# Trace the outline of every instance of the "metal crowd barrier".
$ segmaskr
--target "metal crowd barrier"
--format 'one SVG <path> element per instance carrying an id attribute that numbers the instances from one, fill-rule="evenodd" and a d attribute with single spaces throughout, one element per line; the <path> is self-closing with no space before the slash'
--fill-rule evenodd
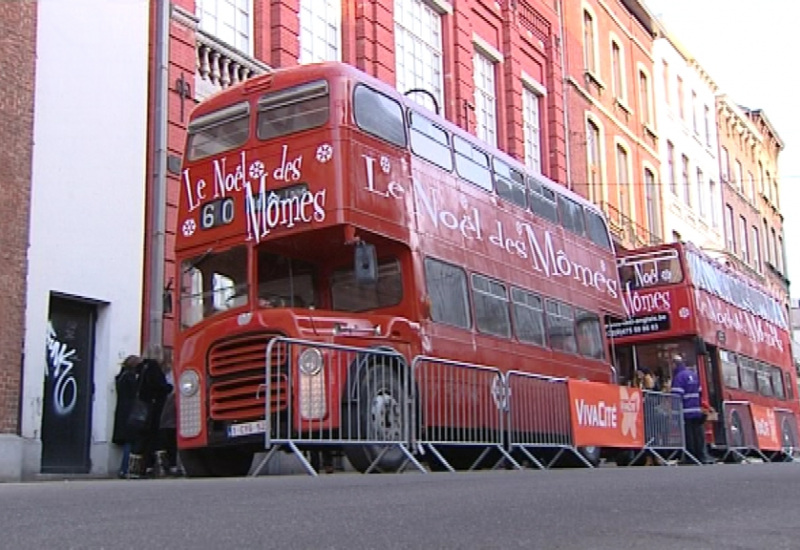
<path id="1" fill-rule="evenodd" d="M 660 465 L 671 465 L 676 458 L 691 461 L 699 465 L 700 461 L 686 449 L 682 397 L 674 394 L 649 390 L 643 390 L 643 406 L 645 433 L 645 445 L 635 456 L 630 464 L 635 464 L 645 453 L 654 456 Z"/>
<path id="2" fill-rule="evenodd" d="M 723 401 L 722 407 L 725 430 L 726 451 L 722 458 L 723 462 L 730 456 L 741 462 L 748 456 L 756 455 L 766 461 L 769 459 L 759 450 L 749 402 L 745 401 Z"/>
<path id="3" fill-rule="evenodd" d="M 797 418 L 792 410 L 781 408 L 775 408 L 774 410 L 781 440 L 782 450 L 773 457 L 773 460 L 777 460 L 787 462 L 796 462 L 800 461 L 800 449 L 798 449 L 798 441 L 800 441 L 800 437 L 798 437 L 798 429 Z"/>
<path id="4" fill-rule="evenodd" d="M 418 389 L 420 406 L 413 411 L 420 416 L 413 424 L 417 428 L 415 444 L 421 453 L 430 452 L 441 465 L 449 471 L 456 471 L 451 462 L 455 459 L 465 458 L 465 466 L 471 470 L 476 468 L 494 451 L 500 455 L 493 468 L 497 468 L 504 460 L 516 468 L 521 468 L 504 449 L 504 413 L 508 398 L 505 382 L 501 371 L 495 368 L 418 355 L 412 362 L 413 378 Z M 451 458 L 448 462 L 443 452 Z"/>
<path id="5" fill-rule="evenodd" d="M 509 449 L 511 453 L 518 451 L 540 470 L 552 467 L 565 453 L 570 453 L 589 468 L 594 466 L 578 451 L 573 442 L 568 391 L 566 379 L 552 377 L 517 371 L 509 371 L 506 375 L 506 386 L 508 390 L 508 427 Z M 545 465 L 540 456 L 543 451 L 556 450 L 555 454 Z"/>
<path id="6" fill-rule="evenodd" d="M 380 462 L 396 465 L 398 472 L 410 464 L 421 471 L 425 471 L 409 450 L 414 403 L 411 375 L 404 358 L 398 352 L 368 348 L 362 348 L 280 337 L 270 341 L 266 348 L 265 421 L 265 448 L 269 451 L 250 475 L 258 475 L 278 450 L 289 450 L 311 476 L 318 475 L 301 451 L 327 447 L 360 446 L 358 453 L 367 472 L 374 471 Z M 349 385 L 343 393 L 341 385 L 346 381 Z"/>

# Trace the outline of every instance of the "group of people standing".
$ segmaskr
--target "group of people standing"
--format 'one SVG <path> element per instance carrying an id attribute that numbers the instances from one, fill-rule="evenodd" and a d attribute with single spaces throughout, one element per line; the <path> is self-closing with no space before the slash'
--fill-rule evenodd
<path id="1" fill-rule="evenodd" d="M 154 359 L 130 355 L 123 361 L 119 372 L 114 379 L 117 396 L 112 442 L 122 447 L 123 454 L 118 474 L 120 478 L 160 477 L 177 474 L 176 429 L 176 417 L 173 382 L 171 372 L 164 364 Z"/>

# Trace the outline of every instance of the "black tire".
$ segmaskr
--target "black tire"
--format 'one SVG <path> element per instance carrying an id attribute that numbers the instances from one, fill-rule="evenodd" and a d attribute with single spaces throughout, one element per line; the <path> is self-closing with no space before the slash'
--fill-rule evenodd
<path id="1" fill-rule="evenodd" d="M 343 411 L 346 424 L 343 428 L 346 439 L 367 439 L 389 441 L 402 441 L 406 434 L 406 427 L 402 425 L 402 420 L 409 401 L 409 396 L 396 369 L 385 367 L 380 368 L 370 367 L 363 370 L 360 377 L 356 402 L 346 404 Z M 346 445 L 345 454 L 353 467 L 358 471 L 364 473 L 385 447 L 381 445 Z M 405 454 L 398 448 L 390 448 L 383 455 L 372 471 L 377 472 L 396 472 L 406 460 Z"/>
<path id="2" fill-rule="evenodd" d="M 594 468 L 600 463 L 602 448 L 595 446 L 587 446 L 585 447 L 578 447 L 578 453 L 590 463 Z"/>
<path id="3" fill-rule="evenodd" d="M 183 450 L 179 452 L 182 466 L 187 477 L 238 477 L 247 475 L 251 467 L 255 451 L 237 448 L 212 448 L 206 449 Z"/>

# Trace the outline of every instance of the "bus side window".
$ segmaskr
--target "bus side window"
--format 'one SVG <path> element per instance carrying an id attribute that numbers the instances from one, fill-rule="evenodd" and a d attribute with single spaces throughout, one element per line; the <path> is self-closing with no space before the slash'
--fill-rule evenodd
<path id="1" fill-rule="evenodd" d="M 585 235 L 585 223 L 583 210 L 582 206 L 568 198 L 558 195 L 558 208 L 561 225 L 566 229 L 575 234 L 581 236 Z"/>
<path id="2" fill-rule="evenodd" d="M 397 146 L 406 147 L 405 126 L 402 109 L 399 103 L 393 99 L 362 84 L 358 84 L 355 89 L 353 100 L 354 105 L 353 109 L 355 121 L 359 128 L 366 132 Z"/>
<path id="3" fill-rule="evenodd" d="M 593 242 L 604 249 L 611 250 L 611 246 L 608 229 L 604 218 L 599 214 L 587 208 L 584 208 L 586 223 L 587 234 Z"/>
<path id="4" fill-rule="evenodd" d="M 450 147 L 448 134 L 429 120 L 413 111 L 409 110 L 408 115 L 411 150 L 416 155 L 448 171 L 452 171 L 453 165 L 452 152 Z"/>
<path id="5" fill-rule="evenodd" d="M 424 263 L 427 291 L 431 301 L 431 317 L 433 321 L 467 329 L 471 327 L 471 322 L 466 275 L 463 269 L 431 258 L 425 258 Z"/>
<path id="6" fill-rule="evenodd" d="M 260 140 L 268 140 L 322 126 L 329 120 L 329 94 L 327 81 L 320 80 L 303 84 L 282 90 L 264 94 L 258 101 L 257 135 Z"/>
<path id="7" fill-rule="evenodd" d="M 556 204 L 556 196 L 554 191 L 533 178 L 529 177 L 527 181 L 530 197 L 530 209 L 537 215 L 558 224 L 558 216 Z"/>
<path id="8" fill-rule="evenodd" d="M 534 294 L 521 289 L 511 287 L 512 305 L 515 335 L 522 342 L 533 344 L 544 347 L 546 343 L 544 313 L 543 303 L 542 298 Z"/>
<path id="9" fill-rule="evenodd" d="M 491 173 L 489 169 L 489 163 L 487 154 L 475 147 L 469 142 L 461 138 L 454 136 L 453 140 L 455 153 L 456 167 L 458 174 L 465 179 L 487 191 L 492 191 Z"/>
<path id="10" fill-rule="evenodd" d="M 574 327 L 574 314 L 571 306 L 554 300 L 546 300 L 548 340 L 551 348 L 557 350 L 573 353 L 577 352 Z"/>
<path id="11" fill-rule="evenodd" d="M 578 352 L 585 357 L 597 359 L 603 359 L 605 354 L 602 334 L 600 320 L 598 316 L 583 310 L 576 309 L 576 332 Z"/>
<path id="12" fill-rule="evenodd" d="M 496 158 L 493 159 L 494 169 L 494 183 L 497 194 L 502 198 L 524 208 L 527 206 L 527 202 L 524 175 L 520 172 L 512 168 L 504 162 Z"/>
<path id="13" fill-rule="evenodd" d="M 785 399 L 785 395 L 783 383 L 783 379 L 782 372 L 779 368 L 774 367 L 770 367 L 770 375 L 772 379 L 772 384 L 775 396 L 781 399 Z"/>
<path id="14" fill-rule="evenodd" d="M 510 324 L 507 292 L 504 284 L 481 275 L 472 274 L 472 293 L 476 319 L 476 326 L 479 332 L 487 333 L 506 338 L 510 337 Z"/>

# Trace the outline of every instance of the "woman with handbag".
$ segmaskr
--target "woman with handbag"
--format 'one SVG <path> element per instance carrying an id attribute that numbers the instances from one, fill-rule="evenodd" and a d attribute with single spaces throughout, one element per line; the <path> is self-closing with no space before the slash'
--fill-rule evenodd
<path id="1" fill-rule="evenodd" d="M 129 426 L 136 431 L 137 435 L 133 444 L 129 467 L 129 477 L 134 478 L 142 477 L 153 462 L 153 457 L 158 438 L 159 422 L 166 397 L 172 389 L 172 385 L 168 383 L 161 366 L 155 359 L 144 359 L 139 366 L 140 370 L 138 384 L 137 398 L 132 407 L 129 419 Z"/>

